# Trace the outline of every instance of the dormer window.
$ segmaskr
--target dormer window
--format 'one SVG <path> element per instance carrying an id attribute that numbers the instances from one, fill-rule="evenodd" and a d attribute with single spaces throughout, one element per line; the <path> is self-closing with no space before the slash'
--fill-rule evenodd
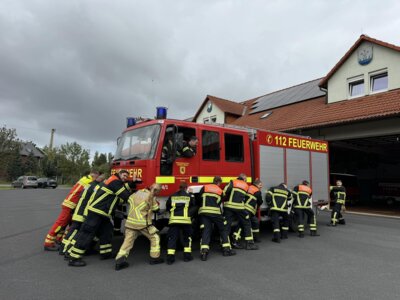
<path id="1" fill-rule="evenodd" d="M 350 81 L 349 84 L 349 96 L 350 98 L 363 96 L 365 94 L 364 85 L 364 79 L 355 79 L 357 80 Z"/>
<path id="2" fill-rule="evenodd" d="M 371 93 L 381 92 L 382 91 L 386 91 L 388 88 L 388 73 L 386 72 L 378 74 L 374 75 L 371 75 L 370 80 Z"/>

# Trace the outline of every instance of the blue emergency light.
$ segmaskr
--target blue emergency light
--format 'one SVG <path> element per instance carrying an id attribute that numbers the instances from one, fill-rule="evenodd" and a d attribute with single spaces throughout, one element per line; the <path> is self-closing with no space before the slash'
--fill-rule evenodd
<path id="1" fill-rule="evenodd" d="M 133 117 L 127 117 L 127 127 L 130 127 L 135 125 L 136 123 L 136 119 Z"/>
<path id="2" fill-rule="evenodd" d="M 167 115 L 167 107 L 156 107 L 157 112 L 156 117 L 156 119 L 166 119 Z"/>

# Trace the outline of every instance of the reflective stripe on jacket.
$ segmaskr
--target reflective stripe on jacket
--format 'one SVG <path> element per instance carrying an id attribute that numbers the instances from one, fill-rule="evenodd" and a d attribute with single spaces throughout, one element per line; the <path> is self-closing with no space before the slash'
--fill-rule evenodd
<path id="1" fill-rule="evenodd" d="M 151 225 L 152 225 L 153 212 L 159 210 L 159 206 L 157 201 L 155 197 L 152 197 L 151 192 L 147 189 L 142 189 L 131 195 L 128 199 L 129 207 L 128 217 L 126 222 L 125 227 L 138 230 L 143 229 Z"/>
<path id="2" fill-rule="evenodd" d="M 287 212 L 288 210 L 288 203 L 291 199 L 291 192 L 286 188 L 282 185 L 277 186 L 279 187 L 273 187 L 267 192 L 266 197 L 267 203 L 270 208 L 271 211 L 276 211 Z"/>
<path id="3" fill-rule="evenodd" d="M 248 188 L 248 184 L 243 180 L 239 179 L 235 179 L 235 180 L 230 181 L 230 183 L 226 186 L 224 191 L 228 198 L 228 200 L 224 202 L 224 207 L 228 208 L 233 209 L 241 210 L 244 209 L 244 205 L 246 198 Z"/>
<path id="4" fill-rule="evenodd" d="M 194 207 L 194 196 L 190 194 L 185 191 L 179 191 L 168 198 L 166 205 L 167 209 L 170 213 L 169 224 L 191 224 L 190 208 Z"/>
<path id="5" fill-rule="evenodd" d="M 104 184 L 96 192 L 93 199 L 89 200 L 88 210 L 101 215 L 105 216 L 110 217 L 114 210 L 117 202 L 127 201 L 131 193 L 117 174 L 115 174 L 108 178 Z"/>
<path id="6" fill-rule="evenodd" d="M 262 205 L 263 201 L 262 200 L 262 196 L 260 191 L 258 187 L 254 185 L 250 185 L 248 189 L 246 199 L 247 197 L 245 204 L 245 209 L 254 215 L 256 214 L 257 210 L 258 207 Z"/>
<path id="7" fill-rule="evenodd" d="M 217 185 L 213 184 L 209 184 L 207 185 L 206 185 L 201 189 L 200 194 L 201 202 L 199 210 L 199 214 L 204 214 L 221 215 L 221 213 L 222 215 L 220 203 L 221 205 L 221 197 L 223 193 L 223 190 Z"/>
<path id="8" fill-rule="evenodd" d="M 75 209 L 76 206 L 79 201 L 81 194 L 86 187 L 93 181 L 93 178 L 89 175 L 87 176 L 83 176 L 71 189 L 67 196 L 64 200 L 62 204 L 62 205 L 71 209 Z"/>
<path id="9" fill-rule="evenodd" d="M 301 185 L 296 186 L 293 190 L 294 200 L 293 207 L 296 208 L 304 208 L 302 209 L 310 208 L 312 205 L 311 200 L 312 190 L 310 187 L 301 184 Z"/>
<path id="10" fill-rule="evenodd" d="M 330 188 L 331 192 L 331 196 L 333 201 L 339 204 L 345 204 L 346 198 L 346 191 L 345 187 L 341 186 L 331 186 Z"/>

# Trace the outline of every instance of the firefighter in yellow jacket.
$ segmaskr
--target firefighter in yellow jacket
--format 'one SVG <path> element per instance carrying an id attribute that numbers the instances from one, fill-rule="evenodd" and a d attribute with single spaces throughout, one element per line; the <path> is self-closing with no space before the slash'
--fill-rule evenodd
<path id="1" fill-rule="evenodd" d="M 115 269 L 120 270 L 129 266 L 127 260 L 129 253 L 132 248 L 137 237 L 141 234 L 150 240 L 150 264 L 157 264 L 165 262 L 160 256 L 160 239 L 157 228 L 152 225 L 153 212 L 159 211 L 159 206 L 156 200 L 156 197 L 161 190 L 161 186 L 155 183 L 149 188 L 140 190 L 129 197 L 128 204 L 129 202 L 129 211 L 127 220 L 125 224 L 125 239 L 116 257 L 116 262 Z"/>

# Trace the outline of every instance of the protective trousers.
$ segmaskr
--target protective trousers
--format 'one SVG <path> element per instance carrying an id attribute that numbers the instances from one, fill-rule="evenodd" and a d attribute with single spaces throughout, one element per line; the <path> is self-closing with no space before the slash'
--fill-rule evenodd
<path id="1" fill-rule="evenodd" d="M 116 261 L 117 260 L 122 257 L 128 257 L 130 252 L 133 247 L 135 241 L 140 234 L 144 235 L 150 242 L 150 258 L 160 258 L 160 238 L 155 227 L 150 226 L 156 230 L 151 230 L 152 233 L 149 232 L 149 228 L 146 228 L 138 230 L 127 228 L 125 230 L 125 236 L 124 241 L 116 257 Z"/>
<path id="2" fill-rule="evenodd" d="M 341 213 L 342 206 L 343 205 L 336 202 L 333 207 L 331 217 L 331 224 L 333 225 L 337 225 L 337 223 L 344 223 L 344 219 Z"/>
<path id="3" fill-rule="evenodd" d="M 49 231 L 45 239 L 44 245 L 45 247 L 49 247 L 54 246 L 56 241 L 61 242 L 63 238 L 63 236 L 65 229 L 71 221 L 72 217 L 72 209 L 65 206 L 62 206 L 61 212 L 53 225 Z"/>
<path id="4" fill-rule="evenodd" d="M 192 225 L 190 224 L 175 224 L 169 226 L 168 235 L 167 233 L 168 238 L 167 247 L 168 248 L 167 253 L 169 255 L 175 255 L 176 249 L 176 244 L 182 230 L 183 239 L 182 243 L 184 248 L 184 253 L 191 253 L 192 235 Z"/>
<path id="5" fill-rule="evenodd" d="M 223 248 L 231 248 L 229 237 L 228 233 L 226 229 L 226 222 L 222 215 L 200 215 L 200 227 L 202 230 L 202 236 L 200 246 L 200 251 L 208 252 L 213 228 L 213 223 L 217 228 L 221 238 Z"/>
<path id="6" fill-rule="evenodd" d="M 88 248 L 96 235 L 99 239 L 100 249 L 100 255 L 105 258 L 111 255 L 112 251 L 112 244 L 111 244 L 113 233 L 113 226 L 109 218 L 92 212 L 89 212 L 85 220 L 76 236 L 75 240 L 75 244 L 70 248 L 68 252 L 72 259 L 80 259 Z"/>
<path id="7" fill-rule="evenodd" d="M 251 225 L 251 229 L 253 236 L 254 239 L 259 238 L 260 227 L 258 218 L 256 216 L 249 212 L 249 220 Z M 242 227 L 238 224 L 233 230 L 233 239 L 237 241 L 238 241 L 241 239 L 242 233 Z"/>
<path id="8" fill-rule="evenodd" d="M 75 242 L 74 237 L 75 239 L 76 235 L 80 229 L 82 224 L 82 222 L 73 221 L 71 225 L 69 226 L 67 234 L 65 236 L 62 241 L 62 252 L 65 252 L 73 245 L 71 244 L 74 240 L 74 244 Z"/>
<path id="9" fill-rule="evenodd" d="M 307 224 L 309 224 L 310 230 L 310 232 L 316 232 L 317 228 L 316 218 L 315 215 L 314 211 L 310 208 L 294 208 L 294 211 L 298 221 L 298 231 L 299 233 L 303 233 L 305 228 L 304 221 L 306 215 L 307 217 Z"/>
<path id="10" fill-rule="evenodd" d="M 289 229 L 289 217 L 287 212 L 285 211 L 279 211 L 271 210 L 271 217 L 273 228 L 273 238 L 276 239 L 283 238 L 287 238 L 287 234 Z M 282 217 L 282 231 L 281 233 L 280 226 L 280 217 Z"/>
<path id="11" fill-rule="evenodd" d="M 253 241 L 253 237 L 252 233 L 250 220 L 248 212 L 244 209 L 238 210 L 228 208 L 224 208 L 224 216 L 227 222 L 227 224 L 226 229 L 229 235 L 231 231 L 231 227 L 234 220 L 238 220 L 239 224 L 239 225 L 243 230 L 245 241 Z"/>

